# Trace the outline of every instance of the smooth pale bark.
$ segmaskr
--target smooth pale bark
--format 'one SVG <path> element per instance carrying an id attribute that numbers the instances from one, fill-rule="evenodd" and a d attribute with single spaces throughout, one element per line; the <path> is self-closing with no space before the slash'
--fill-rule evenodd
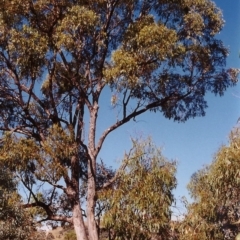
<path id="1" fill-rule="evenodd" d="M 87 203 L 87 222 L 88 226 L 89 240 L 97 240 L 99 239 L 97 227 L 95 219 L 95 215 L 96 195 L 96 184 L 95 180 L 96 168 L 96 160 L 94 157 L 90 162 L 89 160 L 88 169 L 88 184 Z"/>
<path id="2" fill-rule="evenodd" d="M 86 233 L 86 229 L 85 227 L 83 218 L 79 203 L 76 203 L 73 208 L 73 224 L 77 239 L 78 240 L 88 240 L 87 234 Z"/>
<path id="3" fill-rule="evenodd" d="M 95 197 L 96 193 L 95 188 L 95 183 L 94 179 L 89 179 L 88 184 L 88 194 L 87 211 L 87 219 L 89 236 L 89 240 L 98 240 L 98 232 L 96 223 L 95 218 L 95 206 L 96 202 Z"/>
<path id="4" fill-rule="evenodd" d="M 78 240 L 88 240 L 87 233 L 86 235 L 86 230 L 83 217 L 82 212 L 80 205 L 79 194 L 79 160 L 77 156 L 72 156 L 71 161 L 71 166 L 72 170 L 71 175 L 72 173 L 71 180 L 71 181 L 69 189 L 69 196 L 72 197 L 72 205 L 73 215 L 72 220 L 73 218 L 73 224 L 77 239 Z"/>
<path id="5" fill-rule="evenodd" d="M 87 204 L 87 220 L 88 224 L 89 240 L 99 240 L 97 227 L 95 219 L 95 215 L 96 195 L 96 164 L 97 152 L 95 148 L 95 142 L 96 126 L 96 122 L 98 111 L 98 105 L 96 100 L 93 107 L 91 107 L 90 113 L 89 144 L 88 148 L 89 150 L 88 171 L 88 183 Z"/>

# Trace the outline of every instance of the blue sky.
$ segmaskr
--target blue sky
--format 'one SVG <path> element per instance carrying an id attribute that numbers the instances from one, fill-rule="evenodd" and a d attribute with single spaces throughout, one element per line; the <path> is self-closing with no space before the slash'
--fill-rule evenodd
<path id="1" fill-rule="evenodd" d="M 130 140 L 130 135 L 135 136 L 137 135 L 152 136 L 155 143 L 163 149 L 163 155 L 170 159 L 174 159 L 178 161 L 178 173 L 177 171 L 178 186 L 175 192 L 176 199 L 180 199 L 183 196 L 187 196 L 187 191 L 186 186 L 189 181 L 192 174 L 213 160 L 213 156 L 222 144 L 227 144 L 230 132 L 236 124 L 237 120 L 240 116 L 240 83 L 236 87 L 228 89 L 223 97 L 216 97 L 210 94 L 207 96 L 208 106 L 205 117 L 191 119 L 184 123 L 179 123 L 166 119 L 159 113 L 149 113 L 139 116 L 136 122 L 132 122 L 122 127 L 110 135 L 106 141 L 99 156 L 104 159 L 110 166 L 117 167 L 120 160 L 123 155 L 125 150 L 129 149 L 131 145 Z M 229 1 L 223 0 L 215 0 L 216 5 L 222 9 L 224 18 L 226 22 L 223 30 L 217 37 L 223 41 L 225 45 L 229 48 L 230 54 L 227 60 L 227 66 L 230 67 L 240 68 L 240 0 L 233 0 Z M 107 114 L 98 126 L 103 131 L 107 126 L 109 115 Z M 115 113 L 113 109 L 113 111 L 110 113 L 113 118 Z"/>

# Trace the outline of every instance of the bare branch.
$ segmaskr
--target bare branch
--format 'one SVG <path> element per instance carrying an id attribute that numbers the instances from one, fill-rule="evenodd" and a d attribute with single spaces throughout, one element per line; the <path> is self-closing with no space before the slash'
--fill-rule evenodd
<path id="1" fill-rule="evenodd" d="M 131 91 L 127 97 L 127 94 L 128 90 L 126 89 L 125 93 L 124 91 L 123 104 L 123 118 L 127 117 L 126 116 L 126 114 L 127 106 L 131 98 Z"/>
<path id="2" fill-rule="evenodd" d="M 62 221 L 72 223 L 72 217 L 69 217 L 71 218 L 64 216 L 60 215 L 56 215 L 53 214 L 49 215 L 45 218 L 38 221 L 36 222 L 40 223 L 46 221 L 51 221 L 49 220 L 56 221 Z M 46 212 L 46 208 L 51 209 L 47 205 L 41 202 L 34 202 L 36 203 L 31 203 L 23 204 L 22 207 L 28 209 L 26 208 L 38 207 L 42 207 Z"/>
<path id="3" fill-rule="evenodd" d="M 118 121 L 107 129 L 108 130 L 105 130 L 99 140 L 95 152 L 96 150 L 96 155 L 99 152 L 105 139 L 109 133 L 126 123 L 137 116 L 153 108 L 158 107 L 162 105 L 166 102 L 168 101 L 168 97 L 167 99 L 163 99 L 165 100 L 160 102 L 158 101 L 157 101 L 147 105 L 143 108 L 137 111 L 136 109 L 130 114 L 122 119 L 123 120 Z"/>
<path id="4" fill-rule="evenodd" d="M 65 192 L 66 192 L 66 188 L 61 185 L 57 184 L 55 184 L 46 179 L 43 179 L 39 178 L 39 181 L 45 182 L 51 185 L 55 188 L 57 188 L 63 190 Z"/>
<path id="5" fill-rule="evenodd" d="M 73 221 L 72 217 L 70 218 L 64 216 L 56 215 L 52 215 L 54 216 L 49 216 L 46 218 L 42 219 L 36 222 L 39 223 L 47 221 L 60 221 L 64 222 L 73 223 Z"/>
<path id="6" fill-rule="evenodd" d="M 96 157 L 99 152 L 105 139 L 109 133 L 126 123 L 138 116 L 147 111 L 158 107 L 164 106 L 164 104 L 165 104 L 174 97 L 175 100 L 179 101 L 182 99 L 183 99 L 190 94 L 191 94 L 191 91 L 181 96 L 170 96 L 165 98 L 161 100 L 156 101 L 146 105 L 146 106 L 138 110 L 139 106 L 139 105 L 136 107 L 134 111 L 127 116 L 122 119 L 123 120 L 118 121 L 107 129 L 108 130 L 105 130 L 99 140 L 96 148 L 95 151 Z"/>

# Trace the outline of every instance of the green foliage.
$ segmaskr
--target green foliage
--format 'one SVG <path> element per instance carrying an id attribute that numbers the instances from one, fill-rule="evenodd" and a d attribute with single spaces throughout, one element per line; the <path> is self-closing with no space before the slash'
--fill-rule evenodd
<path id="1" fill-rule="evenodd" d="M 85 7 L 76 5 L 69 8 L 66 13 L 64 18 L 60 24 L 58 26 L 54 35 L 54 38 L 56 42 L 56 46 L 60 49 L 63 48 L 67 50 L 68 51 L 72 52 L 76 51 L 79 52 L 83 49 L 84 41 L 84 37 L 88 36 L 90 34 L 94 34 L 94 28 L 96 28 L 98 24 L 98 18 L 95 12 L 89 10 Z M 75 40 L 78 39 L 77 41 Z"/>
<path id="2" fill-rule="evenodd" d="M 127 166 L 121 171 L 113 187 L 99 193 L 99 197 L 105 206 L 105 210 L 102 223 L 105 228 L 114 232 L 114 237 L 117 239 L 151 239 L 151 236 L 160 234 L 166 238 L 168 235 L 169 223 L 171 216 L 170 206 L 171 206 L 174 200 L 172 191 L 176 186 L 176 180 L 175 176 L 176 168 L 176 163 L 167 161 L 162 155 L 160 150 L 155 147 L 150 139 L 144 140 L 146 141 L 133 140 L 133 146 L 129 155 L 125 156 L 123 164 Z"/>
<path id="3" fill-rule="evenodd" d="M 32 139 L 20 138 L 15 135 L 8 135 L 3 139 L 4 145 L 0 150 L 1 154 L 0 160 L 6 165 L 13 170 L 16 170 L 20 173 L 25 173 L 34 174 L 35 178 L 38 179 L 44 178 L 47 181 L 56 183 L 66 173 L 69 162 L 65 159 L 70 159 L 76 152 L 77 150 L 71 138 L 69 130 L 64 131 L 56 125 L 55 125 L 48 129 L 49 134 L 45 141 L 41 146 Z M 62 161 L 58 162 L 60 158 Z"/>
<path id="4" fill-rule="evenodd" d="M 140 79 L 147 75 L 152 71 L 156 70 L 159 66 L 160 62 L 167 58 L 172 58 L 172 50 L 175 46 L 177 41 L 177 36 L 175 31 L 169 29 L 162 24 L 156 24 L 152 16 L 148 16 L 136 22 L 129 26 L 126 32 L 125 37 L 123 44 L 119 49 L 114 52 L 112 56 L 113 64 L 113 68 L 106 69 L 105 73 L 105 77 L 108 82 L 116 81 L 116 79 L 122 77 L 120 84 L 119 89 L 127 87 L 134 89 L 140 84 L 141 84 Z M 146 67 L 144 63 L 148 61 L 152 61 L 153 62 Z M 148 37 L 151 35 L 151 38 Z M 157 61 L 158 58 L 159 64 Z"/>
<path id="5" fill-rule="evenodd" d="M 195 201 L 191 204 L 188 205 L 188 213 L 182 224 L 182 235 L 180 239 L 233 239 L 240 230 L 238 222 L 240 218 L 239 198 L 240 190 L 239 157 L 240 155 L 240 138 L 239 129 L 237 128 L 231 133 L 230 138 L 229 145 L 223 146 L 221 147 L 215 156 L 214 160 L 211 165 L 206 167 L 193 175 L 189 187 L 190 192 Z"/>
<path id="6" fill-rule="evenodd" d="M 55 186 L 62 177 L 66 176 L 71 164 L 70 162 L 71 156 L 75 155 L 77 150 L 71 136 L 71 130 L 66 130 L 64 131 L 59 127 L 55 125 L 48 129 L 49 135 L 41 145 L 32 139 L 28 139 L 17 136 L 13 134 L 11 135 L 6 135 L 2 140 L 3 146 L 0 150 L 0 159 L 2 163 L 14 172 L 18 179 L 29 192 L 30 192 L 28 202 L 30 208 L 32 203 L 34 207 L 29 210 L 31 214 L 40 218 L 47 218 L 46 210 L 38 205 L 44 204 L 45 205 L 51 203 L 51 212 L 55 214 L 61 212 L 68 216 L 72 213 L 69 207 L 70 204 L 67 200 L 65 194 L 61 194 L 57 192 Z M 47 190 L 39 191 L 33 191 L 32 189 L 34 185 L 39 182 L 50 184 L 50 188 L 48 184 Z"/>
<path id="7" fill-rule="evenodd" d="M 10 171 L 4 167 L 0 171 L 0 239 L 13 240 L 38 239 L 38 233 L 33 223 L 33 220 L 30 214 L 26 210 L 22 208 L 21 203 L 22 205 L 21 199 L 18 193 L 16 188 L 17 184 Z"/>
<path id="8" fill-rule="evenodd" d="M 78 0 L 38 0 L 32 1 L 0 0 L 0 121 L 1 141 L 0 160 L 14 172 L 28 193 L 27 206 L 42 209 L 37 216 L 45 221 L 60 221 L 78 224 L 84 236 L 77 236 L 78 240 L 86 238 L 80 206 L 87 194 L 87 211 L 90 228 L 89 234 L 91 240 L 97 238 L 95 222 L 96 194 L 115 173 L 110 170 L 108 177 L 104 176 L 106 168 L 104 164 L 100 164 L 98 157 L 107 136 L 113 131 L 147 111 L 159 111 L 166 117 L 178 121 L 185 121 L 191 117 L 204 116 L 207 105 L 205 98 L 207 92 L 222 95 L 228 87 L 236 85 L 239 69 L 225 69 L 225 61 L 229 51 L 215 35 L 222 29 L 224 23 L 221 12 L 211 0 L 166 0 L 158 1 L 98 0 L 94 1 Z M 110 91 L 109 100 L 117 110 L 118 116 L 103 132 L 98 131 L 97 126 L 104 114 L 99 113 L 101 96 Z M 166 209 L 172 201 L 171 194 L 163 186 L 162 190 L 162 209 L 160 225 L 150 222 L 146 229 L 152 232 L 163 227 L 169 213 Z M 169 190 L 175 184 L 170 175 L 164 175 L 165 166 L 159 173 L 151 172 Z M 146 178 L 147 183 L 153 181 L 144 169 L 140 173 Z M 128 197 L 134 196 L 134 190 L 130 189 Z M 165 185 L 159 179 L 164 177 Z"/>

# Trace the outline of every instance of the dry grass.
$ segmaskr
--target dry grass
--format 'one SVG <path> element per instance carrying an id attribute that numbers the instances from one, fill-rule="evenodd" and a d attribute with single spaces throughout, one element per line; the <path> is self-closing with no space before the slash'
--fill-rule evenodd
<path id="1" fill-rule="evenodd" d="M 58 228 L 48 231 L 48 235 L 51 234 L 52 234 L 54 238 L 51 239 L 58 240 L 64 240 L 64 234 L 66 231 L 61 227 L 56 227 Z"/>
<path id="2" fill-rule="evenodd" d="M 67 232 L 71 231 L 71 229 L 65 229 L 61 227 L 58 227 L 55 229 L 47 231 L 48 236 L 49 234 L 53 236 L 55 238 L 50 238 L 50 237 L 49 235 L 49 239 L 48 238 L 47 236 L 46 238 L 47 240 L 60 240 L 64 240 L 64 237 Z M 107 235 L 108 237 L 107 231 L 106 233 L 105 231 L 101 233 L 100 239 L 103 240 L 108 239 Z"/>
<path id="3" fill-rule="evenodd" d="M 65 228 L 61 227 L 58 227 L 51 230 L 48 230 L 46 233 L 46 240 L 64 240 L 65 235 L 68 235 L 66 234 L 73 232 L 74 234 L 74 232 L 73 228 L 69 227 Z M 52 237 L 52 238 L 49 236 L 50 234 Z"/>

